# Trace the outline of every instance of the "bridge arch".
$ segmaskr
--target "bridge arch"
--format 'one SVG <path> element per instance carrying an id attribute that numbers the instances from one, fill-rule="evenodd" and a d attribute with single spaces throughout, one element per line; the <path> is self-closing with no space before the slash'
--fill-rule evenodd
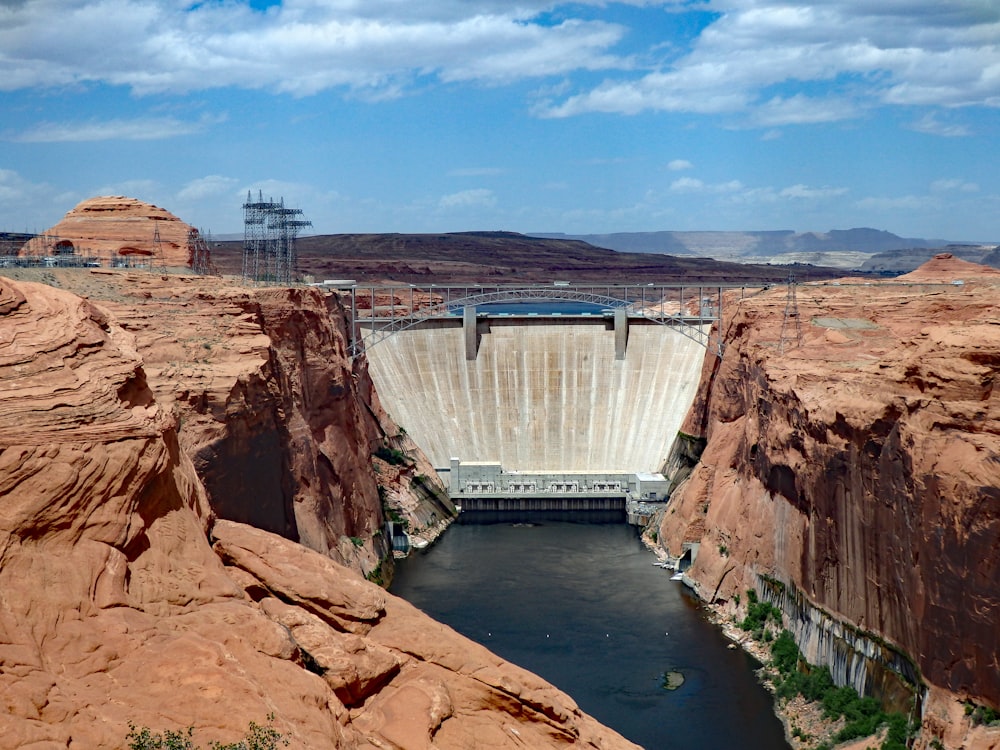
<path id="1" fill-rule="evenodd" d="M 352 339 L 349 354 L 353 358 L 397 333 L 433 319 L 455 319 L 456 313 L 470 307 L 507 302 L 575 302 L 593 305 L 601 310 L 622 311 L 629 318 L 637 318 L 672 326 L 716 355 L 721 355 L 721 338 L 705 329 L 721 319 L 723 287 L 687 284 L 661 285 L 648 284 L 613 286 L 507 286 L 503 287 L 463 286 L 430 287 L 429 293 L 439 299 L 428 304 L 421 304 L 415 294 L 428 295 L 428 289 L 417 290 L 415 286 L 351 286 Z M 363 325 L 371 328 L 369 334 L 363 337 L 359 328 Z M 390 299 L 390 305 L 376 306 L 376 300 Z"/>

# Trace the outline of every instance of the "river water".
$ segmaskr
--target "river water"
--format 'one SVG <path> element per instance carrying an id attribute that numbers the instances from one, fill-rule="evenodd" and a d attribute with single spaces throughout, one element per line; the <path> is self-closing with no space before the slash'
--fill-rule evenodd
<path id="1" fill-rule="evenodd" d="M 390 591 L 508 660 L 532 671 L 571 695 L 582 709 L 647 750 L 672 748 L 788 750 L 769 695 L 751 674 L 756 663 L 740 649 L 733 650 L 682 583 L 670 581 L 670 573 L 653 565 L 655 558 L 640 542 L 636 528 L 627 525 L 543 521 L 532 525 L 510 523 L 454 524 L 433 546 L 400 562 Z M 665 682 L 679 682 L 678 673 L 684 678 L 679 687 L 666 689 Z"/>

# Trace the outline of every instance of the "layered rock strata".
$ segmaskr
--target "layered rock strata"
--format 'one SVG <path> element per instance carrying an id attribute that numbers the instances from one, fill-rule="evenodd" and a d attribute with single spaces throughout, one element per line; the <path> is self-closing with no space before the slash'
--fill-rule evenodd
<path id="1" fill-rule="evenodd" d="M 383 410 L 362 359 L 352 363 L 345 355 L 348 333 L 345 313 L 337 297 L 314 289 L 248 288 L 209 278 L 98 270 L 54 269 L 43 273 L 49 281 L 94 300 L 132 335 L 157 403 L 175 417 L 180 447 L 193 461 L 216 515 L 278 533 L 387 583 L 392 575 L 387 513 L 416 538 L 454 517 L 455 511 L 434 471 L 419 450 Z M 390 465 L 378 457 L 388 446 L 399 460 Z"/>
<path id="2" fill-rule="evenodd" d="M 123 196 L 99 196 L 82 201 L 67 213 L 62 220 L 26 245 L 21 251 L 21 255 L 39 255 L 50 256 L 64 254 L 84 255 L 106 261 L 118 258 L 138 260 L 155 266 L 178 267 L 191 267 L 193 263 L 193 248 L 189 243 L 192 227 L 167 210 L 134 198 Z"/>
<path id="3" fill-rule="evenodd" d="M 922 747 L 937 739 L 947 747 L 1000 747 L 1000 732 L 953 721 L 957 699 L 1000 708 L 1000 427 L 1000 272 L 941 255 L 908 276 L 882 283 L 854 280 L 777 289 L 727 304 L 724 356 L 707 360 L 699 392 L 683 430 L 687 448 L 704 438 L 704 451 L 674 494 L 658 528 L 659 542 L 672 554 L 681 555 L 686 543 L 701 542 L 688 576 L 702 597 L 737 611 L 736 595 L 751 587 L 764 592 L 768 581 L 787 591 L 802 612 L 819 612 L 829 622 L 811 631 L 814 645 L 825 641 L 820 630 L 841 628 L 887 648 L 885 662 L 912 663 L 918 693 L 924 693 Z M 822 661 L 818 644 L 808 656 Z M 689 464 L 677 456 L 673 468 Z"/>
<path id="4" fill-rule="evenodd" d="M 0 536 L 0 735 L 4 747 L 122 747 L 130 722 L 156 730 L 194 727 L 197 743 L 236 741 L 252 721 L 265 724 L 267 715 L 292 748 L 475 748 L 532 747 L 635 748 L 581 712 L 566 695 L 438 624 L 326 556 L 275 534 L 231 521 L 214 521 L 208 497 L 179 437 L 173 405 L 159 402 L 135 337 L 102 308 L 61 290 L 0 279 Z M 256 362 L 267 348 L 260 333 L 257 350 L 246 353 Z M 229 323 L 244 313 L 233 303 Z"/>

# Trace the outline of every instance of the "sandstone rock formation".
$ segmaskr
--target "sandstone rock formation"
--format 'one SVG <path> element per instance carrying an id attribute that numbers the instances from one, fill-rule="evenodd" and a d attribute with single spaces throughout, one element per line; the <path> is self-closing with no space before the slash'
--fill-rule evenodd
<path id="1" fill-rule="evenodd" d="M 798 285 L 794 301 L 783 287 L 729 304 L 724 326 L 725 356 L 707 359 L 698 396 L 684 428 L 688 445 L 707 439 L 699 461 L 674 495 L 658 529 L 661 545 L 678 556 L 685 542 L 701 542 L 689 575 L 702 597 L 738 610 L 735 595 L 749 588 L 778 587 L 785 595 L 792 592 L 841 631 L 864 635 L 925 686 L 921 748 L 936 740 L 949 748 L 1000 748 L 1000 730 L 969 726 L 956 699 L 1000 708 L 1000 399 L 1000 272 L 941 255 L 910 275 L 882 283 L 847 279 L 835 283 Z"/>
<path id="2" fill-rule="evenodd" d="M 574 746 L 607 749 L 636 747 L 581 713 L 570 698 L 530 674 L 504 662 L 325 556 L 280 536 L 231 521 L 214 521 L 208 496 L 177 434 L 177 415 L 163 384 L 152 387 L 141 357 L 157 347 L 143 321 L 129 321 L 140 339 L 115 321 L 131 294 L 122 290 L 115 312 L 51 287 L 0 279 L 0 540 L 0 735 L 4 748 L 122 747 L 129 722 L 155 729 L 194 727 L 198 743 L 235 741 L 252 721 L 263 723 L 268 713 L 293 748 L 533 748 Z M 220 374 L 191 375 L 201 383 L 246 384 L 253 373 L 291 361 L 270 349 L 252 300 L 228 299 L 209 304 L 219 321 L 209 334 L 233 330 Z M 299 389 L 289 386 L 280 404 L 324 396 L 318 385 L 300 374 Z M 163 347 L 178 354 L 184 347 L 161 319 Z M 293 318 L 290 299 L 277 294 L 275 321 Z M 217 403 L 200 391 L 187 396 L 214 408 L 235 409 L 235 400 Z M 140 297 L 154 292 L 137 281 L 122 281 Z M 253 363 L 240 369 L 234 355 L 240 346 Z M 295 427 L 295 433 L 318 429 L 308 421 Z"/>
<path id="3" fill-rule="evenodd" d="M 193 228 L 168 211 L 137 199 L 123 196 L 102 196 L 84 200 L 68 212 L 62 220 L 26 245 L 21 251 L 21 255 L 40 255 L 47 256 L 70 254 L 94 257 L 108 265 L 113 261 L 171 267 L 192 267 L 194 250 L 189 241 Z M 158 233 L 159 243 L 155 241 Z"/>
<path id="4" fill-rule="evenodd" d="M 180 446 L 193 461 L 217 516 L 254 525 L 302 543 L 386 584 L 391 579 L 392 563 L 383 508 L 408 529 L 411 539 L 434 534 L 456 514 L 438 478 L 419 450 L 382 409 L 363 360 L 352 363 L 345 356 L 347 333 L 345 313 L 337 297 L 314 289 L 247 288 L 211 278 L 100 270 L 48 269 L 42 274 L 51 282 L 97 301 L 133 335 L 157 403 L 175 416 Z M 406 459 L 391 465 L 376 456 L 386 447 Z M 30 276 L 31 268 L 9 271 Z"/>

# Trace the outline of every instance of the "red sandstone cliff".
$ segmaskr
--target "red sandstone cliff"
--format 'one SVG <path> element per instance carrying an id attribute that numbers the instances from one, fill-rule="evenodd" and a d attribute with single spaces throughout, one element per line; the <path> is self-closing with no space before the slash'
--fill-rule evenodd
<path id="1" fill-rule="evenodd" d="M 794 304 L 783 287 L 729 304 L 724 324 L 725 354 L 707 359 L 700 390 L 683 432 L 708 441 L 698 462 L 672 498 L 658 530 L 661 545 L 678 556 L 684 542 L 701 542 L 690 576 L 702 597 L 736 608 L 734 595 L 773 579 L 847 630 L 857 630 L 891 646 L 903 667 L 908 656 L 929 689 L 918 747 L 927 747 L 935 738 L 949 748 L 1000 748 L 1000 730 L 969 727 L 957 698 L 1000 707 L 1000 323 L 1000 273 L 942 255 L 907 277 L 876 284 L 858 280 L 797 287 Z"/>
<path id="2" fill-rule="evenodd" d="M 148 319 L 127 320 L 135 334 L 115 322 L 135 295 L 156 294 L 139 280 L 126 281 L 110 314 L 87 300 L 49 287 L 0 279 L 0 540 L 0 735 L 4 747 L 122 747 L 129 721 L 157 729 L 195 726 L 197 742 L 232 741 L 269 714 L 294 748 L 474 748 L 533 747 L 631 748 L 635 747 L 581 713 L 567 696 L 426 617 L 328 557 L 275 534 L 230 521 L 214 521 L 207 494 L 182 443 L 205 444 L 243 423 L 251 435 L 251 416 L 225 421 L 252 389 L 285 391 L 245 405 L 245 413 L 285 408 L 300 398 L 336 405 L 337 399 L 306 372 L 264 378 L 267 368 L 287 367 L 297 359 L 270 338 L 314 304 L 276 292 L 211 302 L 200 320 L 205 340 L 187 341 L 161 309 L 156 342 Z M 181 353 L 208 343 L 220 348 L 215 374 Z M 322 430 L 305 411 L 287 423 L 293 441 Z M 166 388 L 166 368 L 189 385 L 211 385 L 183 393 Z M 186 438 L 178 441 L 177 417 L 195 420 Z M 145 370 L 142 358 L 156 349 L 166 358 Z M 312 434 L 307 448 L 324 451 L 328 436 Z M 216 403 L 213 389 L 226 387 L 237 395 Z M 310 342 L 289 337 L 288 348 L 306 350 Z M 176 407 L 183 400 L 204 406 L 203 412 Z"/>
<path id="3" fill-rule="evenodd" d="M 381 409 L 363 360 L 352 364 L 346 357 L 347 320 L 337 297 L 314 289 L 248 288 L 209 278 L 112 271 L 46 270 L 51 281 L 97 302 L 132 335 L 157 403 L 175 417 L 180 447 L 193 460 L 215 515 L 281 534 L 375 578 L 388 582 L 392 566 L 383 510 L 404 522 L 414 536 L 435 531 L 456 513 L 436 475 L 417 448 Z M 391 466 L 374 455 L 386 447 L 403 454 L 405 460 Z"/>

